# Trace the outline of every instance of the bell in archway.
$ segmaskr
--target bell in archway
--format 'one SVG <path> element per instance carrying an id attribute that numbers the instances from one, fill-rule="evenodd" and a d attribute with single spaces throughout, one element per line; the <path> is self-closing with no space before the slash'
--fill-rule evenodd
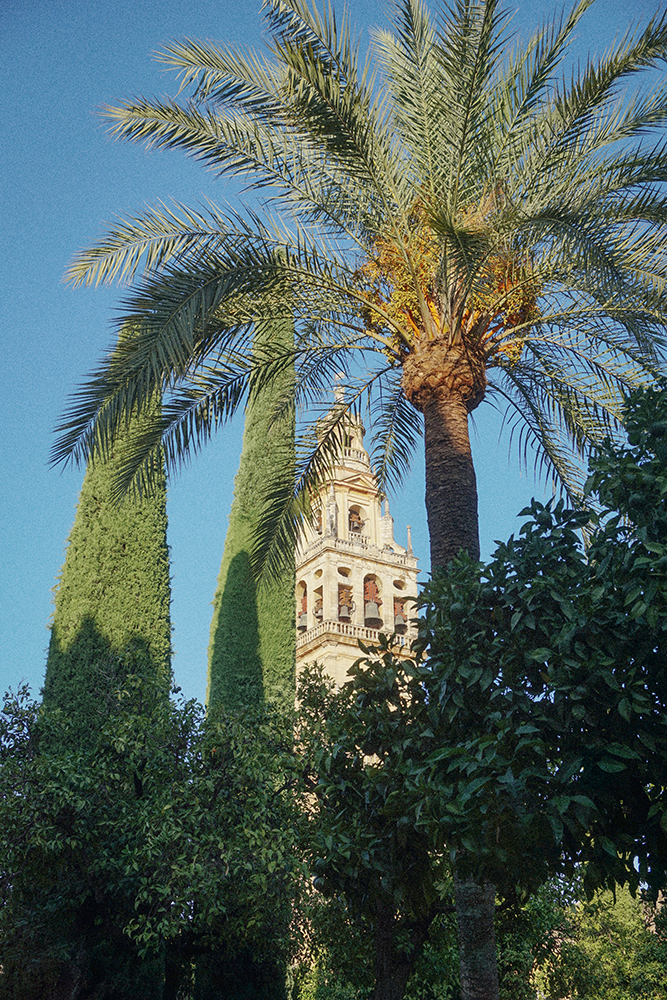
<path id="1" fill-rule="evenodd" d="M 364 623 L 367 628 L 382 628 L 383 622 L 380 613 L 380 605 L 375 601 L 366 601 L 364 608 Z"/>

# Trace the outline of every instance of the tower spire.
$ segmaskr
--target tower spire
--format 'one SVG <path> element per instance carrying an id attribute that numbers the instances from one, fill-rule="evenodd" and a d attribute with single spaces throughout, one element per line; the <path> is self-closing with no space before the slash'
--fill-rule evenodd
<path id="1" fill-rule="evenodd" d="M 314 501 L 322 519 L 307 525 L 296 554 L 297 671 L 316 660 L 338 684 L 344 683 L 349 669 L 359 658 L 359 640 L 372 643 L 379 641 L 380 632 L 397 635 L 397 644 L 407 656 L 415 633 L 405 614 L 405 602 L 417 599 L 418 560 L 394 540 L 394 521 L 387 498 L 381 494 L 363 445 L 363 426 L 359 418 L 350 420 L 346 427 L 349 437 L 340 443 L 340 453 Z M 343 391 L 337 382 L 336 393 Z"/>

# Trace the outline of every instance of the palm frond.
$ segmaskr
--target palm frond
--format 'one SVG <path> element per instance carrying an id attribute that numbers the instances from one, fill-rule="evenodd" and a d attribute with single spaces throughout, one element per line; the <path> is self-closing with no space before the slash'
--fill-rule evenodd
<path id="1" fill-rule="evenodd" d="M 106 112 L 117 138 L 186 152 L 223 177 L 239 179 L 263 201 L 254 208 L 159 206 L 121 220 L 95 246 L 77 255 L 67 276 L 75 285 L 115 280 L 133 285 L 121 321 L 128 330 L 72 401 L 53 454 L 56 461 L 104 455 L 118 430 L 161 397 L 162 413 L 152 418 L 124 470 L 124 484 L 147 485 L 161 453 L 173 470 L 249 399 L 267 398 L 274 420 L 301 420 L 295 469 L 259 498 L 263 520 L 254 563 L 275 570 L 290 553 L 343 441 L 347 412 L 372 414 L 376 468 L 382 490 L 402 480 L 421 431 L 421 417 L 404 396 L 400 365 L 428 337 L 451 346 L 475 343 L 496 400 L 504 400 L 510 440 L 577 497 L 587 449 L 618 424 L 624 392 L 665 372 L 667 308 L 667 234 L 666 161 L 667 85 L 626 92 L 626 84 L 667 58 L 667 13 L 663 10 L 569 80 L 561 76 L 568 45 L 591 0 L 582 0 L 511 51 L 507 12 L 498 0 L 454 0 L 433 20 L 423 0 L 394 0 L 390 29 L 375 33 L 370 55 L 364 57 L 347 15 L 338 19 L 329 0 L 264 0 L 262 8 L 270 38 L 270 55 L 186 39 L 166 45 L 157 58 L 178 74 L 179 95 L 159 101 L 136 99 Z M 263 324 L 277 317 L 294 324 L 293 345 L 261 340 Z M 340 372 L 348 397 L 331 407 L 331 388 Z"/>
<path id="2" fill-rule="evenodd" d="M 223 233 L 212 218 L 177 204 L 174 210 L 161 204 L 143 216 L 120 221 L 97 245 L 78 254 L 66 272 L 66 279 L 76 286 L 104 283 L 115 281 L 130 283 L 141 267 L 145 273 L 157 270 L 176 260 L 183 258 L 189 252 L 199 253 L 201 247 L 217 241 Z"/>
<path id="3" fill-rule="evenodd" d="M 508 13 L 501 10 L 498 0 L 457 0 L 451 7 L 447 7 L 440 31 L 440 41 L 437 51 L 451 116 L 451 132 L 449 138 L 452 151 L 449 176 L 446 181 L 445 196 L 450 209 L 465 204 L 482 195 L 486 186 L 491 153 L 487 131 L 487 109 L 492 80 L 504 47 L 503 31 L 508 19 Z"/>
<path id="4" fill-rule="evenodd" d="M 402 389 L 400 369 L 384 370 L 382 380 L 374 394 L 370 411 L 373 432 L 372 443 L 372 462 L 381 491 L 385 494 L 400 487 L 409 475 L 412 459 L 423 433 L 423 417 L 408 402 Z"/>
<path id="5" fill-rule="evenodd" d="M 664 60 L 667 53 L 667 12 L 655 16 L 643 31 L 632 34 L 628 32 L 622 42 L 614 48 L 610 54 L 594 63 L 589 63 L 584 73 L 567 87 L 562 85 L 555 91 L 552 107 L 544 118 L 541 131 L 549 136 L 550 155 L 544 165 L 549 168 L 551 158 L 556 165 L 562 161 L 564 153 L 576 149 L 581 144 L 590 151 L 612 141 L 613 131 L 606 128 L 605 107 L 614 116 L 617 112 L 611 101 L 619 98 L 620 88 L 627 77 Z"/>
<path id="6" fill-rule="evenodd" d="M 163 465 L 170 474 L 191 461 L 212 436 L 226 421 L 243 407 L 248 395 L 248 376 L 243 367 L 219 366 L 204 369 L 191 379 L 178 385 L 178 389 L 163 402 L 160 414 L 147 424 L 144 417 L 142 428 L 125 456 L 117 478 L 112 485 L 112 493 L 118 499 L 135 493 L 141 496 L 152 489 Z"/>
<path id="7" fill-rule="evenodd" d="M 295 481 L 289 484 L 283 479 L 277 484 L 269 484 L 262 498 L 258 521 L 260 525 L 251 557 L 255 577 L 266 583 L 282 571 L 287 560 L 293 561 L 295 550 L 305 526 L 312 518 L 312 502 L 318 496 L 322 484 L 327 482 L 343 449 L 350 418 L 350 400 L 327 410 L 315 425 L 309 423 L 304 431 L 296 437 Z"/>
<path id="8" fill-rule="evenodd" d="M 571 501 L 576 504 L 581 496 L 584 477 L 583 464 L 578 461 L 578 454 L 566 434 L 566 421 L 562 418 L 561 408 L 571 408 L 572 401 L 569 394 L 559 392 L 556 385 L 551 392 L 538 393 L 532 379 L 521 379 L 521 372 L 515 372 L 511 385 L 494 385 L 492 390 L 506 400 L 506 409 L 502 424 L 509 429 L 509 449 L 518 451 L 521 462 L 527 469 L 529 465 L 529 452 L 532 452 L 532 466 L 536 475 L 550 477 L 555 487 L 563 488 Z"/>
<path id="9" fill-rule="evenodd" d="M 164 46 L 155 56 L 156 60 L 176 71 L 179 82 L 179 94 L 192 88 L 192 96 L 196 104 L 214 102 L 218 108 L 236 108 L 259 117 L 267 117 L 279 108 L 279 93 L 285 72 L 277 63 L 251 50 L 188 39 Z"/>
<path id="10" fill-rule="evenodd" d="M 82 389 L 78 390 L 63 421 L 58 428 L 61 435 L 54 448 L 52 461 L 87 461 L 91 455 L 105 453 L 128 412 L 141 411 L 155 392 L 164 393 L 180 380 L 188 379 L 213 353 L 239 359 L 239 348 L 252 324 L 275 307 L 270 295 L 279 279 L 280 269 L 272 253 L 262 256 L 257 254 L 252 244 L 235 243 L 225 259 L 200 255 L 189 268 L 163 268 L 160 274 L 147 280 L 127 299 L 128 310 L 119 322 L 134 329 L 135 335 L 118 343 Z"/>
<path id="11" fill-rule="evenodd" d="M 385 72 L 388 94 L 391 98 L 392 121 L 405 151 L 405 168 L 409 175 L 419 179 L 418 184 L 426 181 L 426 191 L 431 195 L 435 194 L 440 174 L 446 164 L 448 149 L 448 106 L 441 100 L 442 82 L 435 33 L 425 6 L 418 0 L 409 0 L 397 7 L 393 23 L 394 31 L 375 31 L 374 36 L 375 50 Z"/>
<path id="12" fill-rule="evenodd" d="M 527 342 L 525 359 L 502 367 L 497 373 L 492 368 L 489 373 L 492 387 L 507 400 L 514 415 L 508 422 L 513 434 L 517 432 L 524 463 L 529 443 L 534 447 L 536 469 L 550 470 L 564 485 L 573 500 L 579 496 L 585 467 L 584 462 L 594 444 L 600 444 L 606 435 L 620 427 L 624 400 L 627 391 L 650 383 L 650 365 L 644 357 L 642 363 L 634 362 L 629 353 L 622 354 L 612 345 L 604 344 L 605 332 L 599 328 L 599 351 L 592 350 L 591 337 L 574 328 L 569 339 L 560 328 L 551 339 L 547 336 Z"/>
<path id="13" fill-rule="evenodd" d="M 526 45 L 513 53 L 499 76 L 495 89 L 494 102 L 489 113 L 494 139 L 492 176 L 504 177 L 523 156 L 527 140 L 535 127 L 535 120 L 543 106 L 549 102 L 549 89 L 554 81 L 554 72 L 564 58 L 575 27 L 594 0 L 579 0 L 566 17 L 559 17 L 532 36 Z"/>

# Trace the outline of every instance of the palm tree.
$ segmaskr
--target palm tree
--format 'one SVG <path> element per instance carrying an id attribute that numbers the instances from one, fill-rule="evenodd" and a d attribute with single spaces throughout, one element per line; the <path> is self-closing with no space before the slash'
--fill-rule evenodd
<path id="1" fill-rule="evenodd" d="M 500 0 L 452 0 L 433 21 L 421 0 L 396 0 L 390 30 L 376 32 L 371 53 L 363 61 L 346 16 L 339 22 L 328 5 L 319 12 L 305 0 L 265 0 L 263 7 L 271 40 L 269 55 L 189 40 L 168 45 L 158 58 L 180 74 L 182 99 L 132 102 L 105 111 L 118 137 L 156 147 L 183 149 L 224 177 L 243 177 L 253 192 L 268 196 L 242 209 L 159 207 L 118 224 L 99 244 L 77 256 L 68 274 L 73 282 L 134 281 L 126 318 L 143 332 L 99 367 L 72 406 L 54 457 L 82 459 L 105 448 L 134 406 L 142 408 L 157 386 L 168 394 L 162 417 L 143 438 L 126 470 L 125 482 L 149 480 L 160 444 L 171 466 L 288 365 L 297 365 L 296 402 L 305 412 L 294 490 L 268 493 L 258 555 L 271 565 L 290 548 L 312 492 L 345 434 L 346 412 L 371 406 L 375 465 L 383 489 L 400 480 L 423 433 L 426 462 L 426 501 L 433 568 L 444 567 L 461 548 L 478 557 L 477 493 L 468 432 L 469 414 L 485 399 L 496 405 L 524 457 L 533 449 L 537 464 L 575 497 L 586 451 L 617 425 L 624 391 L 649 381 L 662 369 L 667 237 L 663 183 L 667 174 L 661 130 L 667 117 L 667 91 L 662 87 L 627 90 L 638 74 L 664 60 L 667 49 L 667 14 L 658 15 L 568 81 L 561 70 L 573 31 L 593 0 L 581 0 L 520 47 L 513 46 Z M 295 320 L 295 347 L 251 352 L 252 329 L 279 315 Z M 346 392 L 326 418 L 313 422 L 337 372 L 343 372 Z"/>

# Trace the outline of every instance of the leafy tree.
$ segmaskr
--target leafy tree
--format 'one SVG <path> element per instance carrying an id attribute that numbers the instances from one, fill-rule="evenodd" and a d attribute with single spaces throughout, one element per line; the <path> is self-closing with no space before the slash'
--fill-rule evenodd
<path id="1" fill-rule="evenodd" d="M 274 414 L 276 403 L 293 388 L 294 373 L 291 365 L 273 385 L 266 387 L 247 404 L 243 447 L 215 598 L 209 652 L 208 705 L 222 703 L 230 710 L 273 701 L 287 709 L 293 707 L 295 694 L 295 573 L 293 559 L 270 586 L 258 588 L 252 569 L 252 554 L 259 527 L 259 518 L 267 488 L 291 488 L 294 462 L 294 422 L 292 409 L 282 421 Z M 256 352 L 261 351 L 265 342 L 274 343 L 289 351 L 293 342 L 293 324 L 280 320 L 255 333 Z"/>
<path id="2" fill-rule="evenodd" d="M 579 881 L 571 883 L 559 879 L 550 881 L 520 907 L 499 908 L 496 915 L 500 1000 L 538 1000 L 546 991 L 547 976 L 557 977 L 561 973 L 560 944 L 565 936 L 572 933 L 572 906 L 582 896 Z M 353 920 L 341 897 L 324 898 L 320 895 L 319 912 L 311 899 L 305 911 L 302 903 L 300 913 L 306 913 L 316 940 L 311 943 L 311 953 L 303 957 L 296 980 L 298 1000 L 367 1000 L 373 988 L 372 928 L 362 920 Z M 405 992 L 405 1000 L 459 1000 L 460 988 L 456 921 L 454 913 L 444 913 L 433 920 L 422 955 L 416 962 Z M 586 968 L 586 957 L 582 955 L 581 966 Z M 313 929 L 313 916 L 318 926 Z"/>
<path id="3" fill-rule="evenodd" d="M 585 892 L 627 884 L 634 893 L 642 882 L 655 897 L 667 879 L 667 818 L 664 791 L 667 786 L 667 684 L 663 668 L 667 651 L 667 607 L 665 521 L 667 514 L 667 385 L 633 396 L 627 403 L 628 444 L 608 440 L 593 463 L 589 487 L 605 506 L 585 552 L 578 533 L 590 514 L 534 502 L 519 536 L 500 546 L 490 564 L 483 567 L 462 555 L 424 589 L 425 614 L 416 663 L 397 660 L 387 640 L 356 667 L 342 691 L 328 693 L 323 718 L 317 713 L 320 680 L 306 677 L 302 698 L 305 728 L 316 734 L 315 771 L 317 801 L 312 862 L 322 892 L 343 895 L 351 912 L 372 924 L 375 944 L 375 1000 L 401 997 L 442 901 L 442 888 L 450 865 L 463 886 L 456 899 L 457 913 L 470 885 L 494 887 L 508 906 L 520 903 L 554 875 L 573 877 L 583 865 Z M 486 996 L 486 975 L 464 982 L 481 962 L 493 963 L 493 927 L 484 929 L 468 961 L 462 961 L 462 995 Z M 460 949 L 468 948 L 459 919 Z"/>
<path id="4" fill-rule="evenodd" d="M 667 939 L 664 906 L 657 911 L 639 899 L 633 898 L 627 889 L 621 889 L 614 895 L 610 892 L 601 892 L 589 901 L 582 901 L 569 911 L 567 931 L 562 936 L 558 947 L 537 972 L 537 981 L 544 996 L 551 1000 L 566 998 L 593 1000 L 658 1000 L 663 996 L 667 977 Z"/>
<path id="5" fill-rule="evenodd" d="M 664 577 L 667 480 L 667 387 L 663 384 L 632 396 L 626 404 L 627 444 L 609 438 L 593 460 L 587 489 L 604 507 L 584 553 L 575 530 L 586 522 L 587 514 L 533 503 L 520 537 L 500 546 L 481 577 L 463 560 L 426 590 L 430 671 L 435 683 L 432 694 L 446 714 L 453 739 L 438 751 L 449 775 L 451 825 L 476 826 L 481 835 L 474 841 L 460 839 L 457 849 L 468 856 L 467 864 L 484 870 L 510 891 L 513 867 L 521 883 L 532 879 L 527 840 L 535 845 L 536 882 L 542 865 L 551 865 L 547 845 L 552 838 L 562 863 L 587 861 L 585 886 L 590 890 L 627 883 L 635 889 L 641 880 L 655 892 L 662 887 L 667 860 L 661 790 L 667 782 L 663 748 L 667 692 L 663 668 L 667 627 Z M 543 755 L 560 763 L 550 779 L 552 790 L 562 781 L 563 791 L 538 811 L 527 790 L 539 772 Z M 495 788 L 490 776 L 505 769 L 506 785 Z M 473 796 L 467 789 L 468 782 L 480 783 Z"/>
<path id="6" fill-rule="evenodd" d="M 274 969 L 278 948 L 284 953 L 289 941 L 277 937 L 276 916 L 287 910 L 299 868 L 295 847 L 294 768 L 290 718 L 266 712 L 207 717 L 195 702 L 173 705 L 163 700 L 150 718 L 145 714 L 146 680 L 130 676 L 117 696 L 118 709 L 96 728 L 88 746 L 76 740 L 77 722 L 60 710 L 41 709 L 25 696 L 7 697 L 0 718 L 0 924 L 0 996 L 20 1000 L 65 996 L 74 1000 L 171 1000 L 191 994 L 191 967 L 196 956 L 217 953 L 233 967 L 252 954 L 255 987 L 260 969 Z M 70 738 L 55 743 L 50 734 L 54 728 Z M 224 967 L 218 987 L 225 992 Z"/>
<path id="7" fill-rule="evenodd" d="M 107 456 L 89 461 L 55 597 L 55 608 L 44 683 L 44 704 L 63 724 L 42 727 L 40 765 L 47 761 L 58 771 L 53 755 L 74 745 L 95 745 L 99 728 L 118 712 L 117 692 L 130 674 L 143 676 L 141 712 L 150 719 L 168 699 L 171 680 L 171 643 L 169 557 L 167 542 L 166 485 L 163 463 L 160 459 L 152 488 L 142 495 L 119 499 L 114 484 L 133 440 L 141 436 L 150 417 L 135 413 Z M 11 995 L 41 996 L 40 989 L 75 996 L 90 987 L 95 996 L 120 996 L 133 990 L 136 997 L 161 997 L 164 959 L 160 956 L 143 959 L 120 932 L 114 892 L 105 893 L 92 876 L 86 885 L 86 865 L 72 865 L 68 850 L 51 867 L 50 878 L 56 874 L 71 891 L 70 909 L 52 911 L 52 920 L 34 920 L 27 910 L 20 911 L 14 954 L 19 964 L 9 965 L 6 951 L 3 982 Z M 69 807 L 61 802 L 60 829 L 69 832 Z M 43 872 L 32 888 L 36 895 L 42 892 L 49 875 Z M 34 955 L 25 972 L 24 952 Z M 121 333 L 121 341 L 132 335 L 126 327 Z M 28 942 L 22 928 L 28 923 Z M 33 761 L 37 774 L 44 769 Z"/>
<path id="8" fill-rule="evenodd" d="M 372 939 L 373 1000 L 394 1000 L 402 997 L 417 957 L 421 954 L 432 921 L 443 906 L 438 889 L 449 873 L 446 856 L 434 852 L 426 830 L 418 829 L 410 817 L 413 801 L 409 791 L 425 759 L 421 747 L 419 718 L 425 708 L 418 686 L 409 682 L 411 666 L 400 667 L 389 650 L 380 661 L 369 660 L 351 669 L 353 678 L 339 691 L 317 670 L 306 669 L 299 688 L 299 723 L 307 747 L 313 747 L 310 765 L 314 772 L 317 804 L 311 813 L 311 832 L 308 845 L 317 888 L 327 896 L 344 896 L 351 919 Z M 409 694 L 402 690 L 399 680 L 405 681 Z"/>
<path id="9" fill-rule="evenodd" d="M 568 909 L 582 894 L 579 880 L 551 879 L 522 905 L 499 907 L 496 914 L 496 930 L 498 943 L 500 994 L 501 1000 L 540 1000 L 540 994 L 535 982 L 536 970 L 544 965 L 557 955 L 560 942 L 569 925 Z"/>
<path id="10" fill-rule="evenodd" d="M 517 50 L 511 49 L 499 0 L 457 0 L 435 23 L 420 0 L 399 0 L 390 31 L 376 33 L 372 58 L 362 63 L 346 17 L 339 23 L 328 5 L 319 12 L 304 0 L 265 0 L 272 56 L 207 43 L 173 42 L 159 58 L 181 74 L 189 100 L 135 101 L 107 111 L 117 136 L 159 147 L 183 149 L 227 177 L 242 177 L 273 202 L 244 212 L 159 208 L 122 223 L 74 262 L 69 275 L 76 282 L 140 278 L 127 313 L 142 333 L 100 368 L 67 419 L 55 458 L 86 457 L 111 439 L 130 407 L 143 405 L 155 389 L 175 389 L 170 403 L 134 452 L 136 476 L 149 477 L 152 453 L 162 443 L 170 462 L 177 460 L 240 403 L 242 382 L 269 381 L 287 362 L 282 348 L 253 359 L 247 333 L 279 311 L 296 317 L 297 396 L 316 404 L 338 370 L 346 372 L 348 404 L 340 404 L 327 425 L 304 437 L 293 497 L 281 490 L 263 513 L 258 556 L 273 566 L 292 551 L 295 526 L 308 510 L 308 499 L 344 435 L 344 412 L 370 394 L 376 437 L 376 465 L 383 488 L 402 475 L 423 428 L 432 566 L 444 567 L 461 548 L 478 557 L 477 499 L 467 417 L 487 396 L 499 402 L 522 444 L 574 494 L 578 490 L 577 459 L 620 415 L 622 390 L 651 380 L 662 364 L 664 252 L 663 143 L 660 133 L 667 111 L 664 88 L 644 89 L 621 101 L 639 72 L 663 62 L 667 46 L 667 14 L 659 14 L 568 81 L 559 76 L 569 40 L 591 1 L 583 0 Z M 470 924 L 459 907 L 463 935 L 474 934 L 481 908 L 490 920 L 491 890 L 468 885 Z"/>

